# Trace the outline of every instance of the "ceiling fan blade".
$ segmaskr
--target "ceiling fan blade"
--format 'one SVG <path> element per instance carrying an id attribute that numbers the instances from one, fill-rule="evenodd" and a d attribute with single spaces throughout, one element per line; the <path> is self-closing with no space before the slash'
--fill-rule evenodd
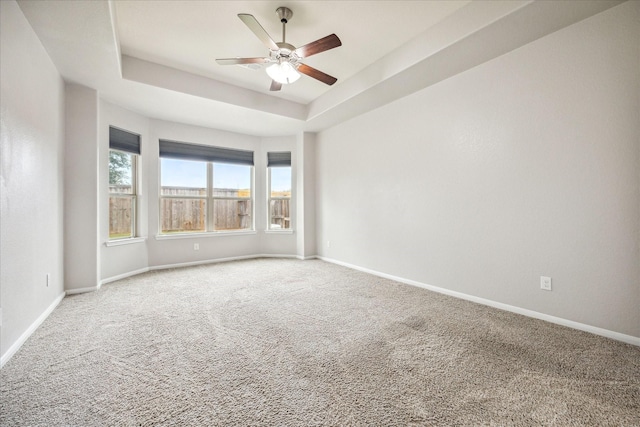
<path id="1" fill-rule="evenodd" d="M 304 58 L 341 46 L 342 44 L 339 38 L 334 34 L 325 37 L 298 48 L 294 51 L 299 57 Z"/>
<path id="2" fill-rule="evenodd" d="M 305 64 L 299 64 L 297 69 L 299 72 L 318 80 L 328 85 L 333 85 L 337 80 L 336 78 L 316 69 Z"/>
<path id="3" fill-rule="evenodd" d="M 238 14 L 238 16 L 261 41 L 265 45 L 271 50 L 277 50 L 279 49 L 276 43 L 269 35 L 259 23 L 253 15 L 247 14 Z"/>
<path id="4" fill-rule="evenodd" d="M 270 91 L 280 91 L 282 87 L 282 84 L 274 80 L 273 79 L 270 87 Z"/>
<path id="5" fill-rule="evenodd" d="M 258 63 L 258 64 L 271 62 L 270 58 L 224 58 L 220 59 L 216 59 L 216 62 L 220 65 L 232 65 L 251 64 Z"/>

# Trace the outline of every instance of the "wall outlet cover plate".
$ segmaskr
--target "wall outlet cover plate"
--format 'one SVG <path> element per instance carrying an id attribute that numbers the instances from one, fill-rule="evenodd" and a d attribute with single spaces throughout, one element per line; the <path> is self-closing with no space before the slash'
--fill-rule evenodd
<path id="1" fill-rule="evenodd" d="M 552 281 L 551 277 L 543 276 L 541 276 L 540 279 L 540 287 L 541 289 L 551 291 L 552 289 L 552 284 L 551 286 Z"/>

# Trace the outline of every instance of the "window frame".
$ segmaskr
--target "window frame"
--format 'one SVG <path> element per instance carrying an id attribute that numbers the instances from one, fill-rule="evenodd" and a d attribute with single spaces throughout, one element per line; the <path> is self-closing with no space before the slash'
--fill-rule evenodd
<path id="1" fill-rule="evenodd" d="M 291 165 L 288 166 L 267 166 L 267 224 L 266 231 L 270 233 L 289 233 L 293 232 L 293 226 L 291 216 L 289 218 L 289 228 L 272 228 L 273 220 L 271 206 L 271 201 L 282 200 L 289 200 L 289 211 L 291 214 L 291 208 L 293 197 L 293 175 L 292 177 L 293 170 Z M 291 180 L 290 184 L 291 188 L 289 196 L 272 196 L 272 190 L 271 186 L 272 178 L 272 170 L 275 168 L 282 168 L 287 167 L 290 169 Z"/>
<path id="2" fill-rule="evenodd" d="M 128 240 L 138 238 L 138 228 L 137 224 L 138 214 L 138 174 L 139 154 L 114 148 L 109 148 L 109 164 L 111 157 L 111 152 L 113 151 L 129 155 L 131 159 L 131 193 L 115 193 L 111 191 L 111 182 L 108 182 L 109 190 L 108 204 L 109 208 L 108 215 L 108 242 L 115 242 Z M 130 221 L 131 232 L 129 236 L 113 237 L 110 232 L 111 226 L 111 197 L 116 198 L 126 198 L 131 199 L 131 208 Z"/>
<path id="3" fill-rule="evenodd" d="M 162 159 L 171 157 L 159 157 L 159 196 L 158 204 L 159 208 L 158 215 L 158 238 L 185 237 L 199 235 L 242 234 L 255 233 L 255 165 L 240 165 L 250 167 L 250 197 L 214 196 L 214 164 L 233 164 L 231 163 L 219 162 L 203 160 L 175 159 L 176 160 L 188 160 L 206 163 L 206 185 L 205 196 L 174 195 L 162 195 Z M 163 199 L 180 199 L 205 200 L 205 227 L 204 231 L 192 231 L 166 232 L 162 230 L 162 203 Z M 227 229 L 215 230 L 214 204 L 216 200 L 226 200 L 249 201 L 251 206 L 250 212 L 251 220 L 249 228 L 235 229 L 231 230 Z"/>

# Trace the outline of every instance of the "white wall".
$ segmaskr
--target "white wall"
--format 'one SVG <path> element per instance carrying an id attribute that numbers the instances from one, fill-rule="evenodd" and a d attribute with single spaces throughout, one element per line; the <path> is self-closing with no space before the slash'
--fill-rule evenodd
<path id="1" fill-rule="evenodd" d="M 100 270 L 98 212 L 98 178 L 99 174 L 98 153 L 98 92 L 94 89 L 75 84 L 65 84 L 65 157 L 64 240 L 65 290 L 75 292 L 94 289 L 98 286 Z"/>
<path id="2" fill-rule="evenodd" d="M 0 353 L 4 362 L 26 332 L 44 312 L 53 308 L 63 293 L 63 193 L 64 83 L 43 47 L 15 2 L 3 0 L 0 4 L 0 41 L 1 167 L 0 190 L 1 199 L 0 268 L 0 303 L 2 314 Z M 46 286 L 46 273 L 50 274 L 49 287 Z"/>
<path id="3" fill-rule="evenodd" d="M 292 256 L 296 254 L 296 238 L 294 233 L 264 233 L 267 226 L 266 193 L 266 157 L 268 151 L 292 151 L 295 163 L 296 141 L 295 136 L 269 137 L 263 138 L 188 125 L 150 119 L 102 100 L 100 104 L 99 146 L 100 184 L 99 204 L 99 240 L 101 263 L 101 280 L 105 282 L 150 268 L 264 254 Z M 192 143 L 253 150 L 255 162 L 255 232 L 247 235 L 214 235 L 184 236 L 168 239 L 158 238 L 158 216 L 159 170 L 158 139 L 170 139 Z M 104 245 L 108 240 L 108 174 L 109 126 L 115 126 L 141 135 L 141 153 L 140 162 L 141 192 L 138 197 L 138 235 L 145 239 L 131 244 L 112 246 Z M 199 243 L 199 251 L 193 250 L 194 243 Z"/>
<path id="4" fill-rule="evenodd" d="M 149 119 L 105 101 L 101 99 L 99 113 L 99 193 L 98 197 L 99 207 L 99 233 L 101 280 L 110 279 L 131 273 L 145 270 L 148 266 L 147 240 L 142 239 L 130 244 L 107 247 L 105 244 L 109 239 L 109 127 L 114 126 L 140 135 L 141 149 L 138 166 L 139 189 L 137 196 L 137 237 L 148 238 L 148 206 L 150 202 L 148 195 L 148 161 L 152 157 L 149 148 Z"/>
<path id="5" fill-rule="evenodd" d="M 263 138 L 231 132 L 157 120 L 151 120 L 148 154 L 148 180 L 149 208 L 149 238 L 147 244 L 149 251 L 149 267 L 155 267 L 258 255 L 296 255 L 296 234 L 287 234 L 265 233 L 267 226 L 266 193 L 266 160 L 268 151 L 291 151 L 293 160 L 296 154 L 295 137 L 290 136 Z M 159 204 L 159 168 L 158 139 L 167 139 L 196 144 L 210 145 L 254 151 L 255 232 L 237 235 L 230 234 L 220 235 L 180 236 L 176 238 L 157 237 L 158 232 Z M 197 252 L 193 248 L 194 243 L 198 243 L 200 248 Z"/>
<path id="6" fill-rule="evenodd" d="M 270 243 L 283 236 L 262 235 L 266 224 L 266 177 L 264 172 L 266 164 L 266 154 L 262 155 L 263 151 L 261 138 L 253 136 L 151 119 L 148 157 L 146 161 L 148 176 L 148 191 L 150 203 L 148 207 L 149 237 L 147 244 L 149 249 L 149 267 L 155 267 L 257 255 L 262 253 L 263 249 L 278 251 L 277 246 Z M 157 238 L 159 213 L 159 204 L 155 202 L 159 197 L 159 168 L 158 139 L 167 139 L 191 143 L 249 150 L 253 150 L 256 163 L 254 178 L 255 200 L 255 217 L 256 231 L 243 234 L 205 235 L 171 238 Z M 264 147 L 279 147 L 287 145 L 287 141 L 267 140 Z M 194 243 L 199 243 L 199 251 L 194 250 Z"/>
<path id="7" fill-rule="evenodd" d="M 315 173 L 316 153 L 316 133 L 301 132 L 297 135 L 296 144 L 296 159 L 297 168 L 294 175 L 297 186 L 297 192 L 295 202 L 297 210 L 297 257 L 304 259 L 316 256 L 316 234 L 315 211 L 316 207 L 315 202 Z"/>
<path id="8" fill-rule="evenodd" d="M 398 101 L 317 134 L 318 252 L 323 256 L 349 264 L 640 338 L 640 76 L 640 2 L 628 2 Z M 540 275 L 553 277 L 553 292 L 541 291 L 538 284 Z"/>
<path id="9" fill-rule="evenodd" d="M 266 233 L 267 223 L 266 196 L 267 192 L 266 165 L 267 151 L 291 151 L 294 177 L 297 169 L 296 136 L 268 137 L 264 138 L 170 122 L 150 119 L 101 100 L 99 106 L 99 183 L 99 237 L 101 281 L 106 282 L 151 268 L 258 255 L 277 255 L 296 256 L 296 207 L 292 208 L 294 233 Z M 159 168 L 158 139 L 168 139 L 191 143 L 250 150 L 254 151 L 255 169 L 255 232 L 238 234 L 158 237 L 159 203 Z M 138 220 L 139 234 L 144 240 L 130 244 L 114 246 L 105 246 L 108 239 L 108 130 L 110 125 L 122 128 L 141 135 L 141 189 Z M 297 192 L 293 180 L 294 200 Z M 194 243 L 199 244 L 199 250 L 194 250 Z"/>

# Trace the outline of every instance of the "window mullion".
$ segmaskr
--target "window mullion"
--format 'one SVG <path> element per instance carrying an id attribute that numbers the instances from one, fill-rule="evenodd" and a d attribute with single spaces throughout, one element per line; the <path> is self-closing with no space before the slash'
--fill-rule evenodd
<path id="1" fill-rule="evenodd" d="M 255 199 L 255 168 L 251 166 L 250 173 L 250 194 L 249 201 L 251 208 L 251 229 L 255 231 L 256 222 L 255 224 L 256 219 L 255 212 L 256 208 Z"/>
<path id="2" fill-rule="evenodd" d="M 138 234 L 137 230 L 138 228 L 137 202 L 137 195 L 139 191 L 138 184 L 138 155 L 132 155 L 132 193 L 133 191 L 131 206 L 132 204 L 132 218 L 131 237 L 136 237 Z"/>
<path id="3" fill-rule="evenodd" d="M 137 236 L 138 235 L 137 230 L 137 217 L 138 219 L 137 210 L 137 198 L 135 194 L 131 196 L 132 201 L 131 202 L 131 210 L 132 208 L 131 217 L 131 226 L 132 230 L 131 237 L 133 238 Z"/>
<path id="4" fill-rule="evenodd" d="M 213 195 L 214 191 L 213 186 L 213 162 L 207 162 L 207 200 L 206 204 L 207 208 L 207 219 L 206 223 L 207 231 L 214 231 L 214 210 Z"/>
<path id="5" fill-rule="evenodd" d="M 272 221 L 271 202 L 272 198 L 271 185 L 271 172 L 272 168 L 271 167 L 267 167 L 267 196 L 268 194 L 267 201 L 267 226 L 266 228 L 267 230 L 271 228 Z"/>

